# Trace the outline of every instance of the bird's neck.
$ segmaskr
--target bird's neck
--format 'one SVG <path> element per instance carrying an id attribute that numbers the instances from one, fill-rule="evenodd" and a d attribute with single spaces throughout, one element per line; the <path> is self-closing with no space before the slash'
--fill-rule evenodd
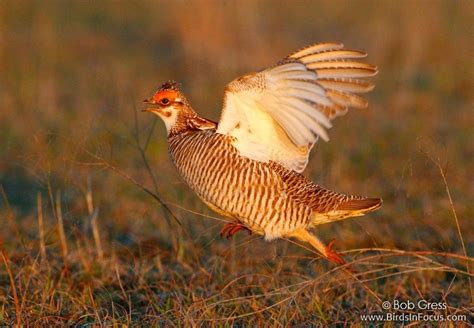
<path id="1" fill-rule="evenodd" d="M 189 107 L 189 110 L 184 111 L 179 114 L 175 122 L 169 131 L 168 138 L 176 136 L 180 134 L 203 130 L 216 129 L 217 123 L 211 120 L 201 117 Z"/>
<path id="2" fill-rule="evenodd" d="M 182 111 L 179 113 L 174 123 L 171 127 L 168 132 L 168 137 L 172 137 L 190 131 L 192 128 L 189 126 L 188 121 L 193 118 L 198 116 L 191 108 L 190 110 Z"/>

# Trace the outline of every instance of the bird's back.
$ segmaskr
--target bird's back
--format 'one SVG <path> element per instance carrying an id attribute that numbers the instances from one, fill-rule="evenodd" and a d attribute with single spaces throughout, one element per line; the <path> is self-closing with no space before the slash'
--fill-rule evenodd
<path id="1" fill-rule="evenodd" d="M 313 224 L 317 217 L 322 220 L 340 207 L 340 205 L 354 198 L 333 192 L 316 185 L 300 174 L 286 169 L 280 165 L 272 162 L 264 163 L 241 156 L 232 144 L 232 137 L 226 136 L 216 133 L 214 129 L 199 131 L 189 131 L 169 138 L 170 155 L 181 176 L 206 204 L 218 212 L 232 218 L 239 220 L 254 231 L 265 235 L 266 239 L 270 239 L 282 236 L 296 229 L 305 228 Z"/>

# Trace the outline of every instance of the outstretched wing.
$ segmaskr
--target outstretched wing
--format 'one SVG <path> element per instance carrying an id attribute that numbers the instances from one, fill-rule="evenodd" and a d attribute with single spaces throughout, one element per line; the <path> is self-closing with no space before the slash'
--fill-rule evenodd
<path id="1" fill-rule="evenodd" d="M 367 56 L 363 52 L 343 49 L 343 44 L 322 43 L 307 47 L 288 56 L 276 65 L 260 72 L 246 75 L 236 79 L 227 86 L 224 97 L 224 104 L 217 132 L 234 137 L 233 144 L 243 156 L 263 162 L 274 161 L 296 172 L 302 172 L 307 165 L 309 152 L 320 136 L 325 142 L 329 140 L 326 129 L 331 128 L 331 120 L 338 116 L 345 114 L 350 107 L 365 108 L 368 104 L 365 99 L 356 94 L 371 91 L 375 85 L 360 79 L 375 75 L 377 71 L 376 67 L 356 60 Z"/>

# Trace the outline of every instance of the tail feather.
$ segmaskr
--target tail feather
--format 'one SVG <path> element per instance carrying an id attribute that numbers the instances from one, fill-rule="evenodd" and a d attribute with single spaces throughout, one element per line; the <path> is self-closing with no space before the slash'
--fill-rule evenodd
<path id="1" fill-rule="evenodd" d="M 375 210 L 381 207 L 382 203 L 382 199 L 378 198 L 366 198 L 364 199 L 354 199 L 344 202 L 338 206 L 337 210 L 346 211 L 361 211 L 365 213 Z"/>
<path id="2" fill-rule="evenodd" d="M 359 199 L 353 199 L 342 202 L 337 208 L 329 212 L 325 213 L 321 213 L 315 212 L 312 219 L 312 226 L 338 221 L 352 217 L 360 216 L 364 215 L 381 207 L 382 203 L 382 199 L 376 198 L 361 198 Z"/>

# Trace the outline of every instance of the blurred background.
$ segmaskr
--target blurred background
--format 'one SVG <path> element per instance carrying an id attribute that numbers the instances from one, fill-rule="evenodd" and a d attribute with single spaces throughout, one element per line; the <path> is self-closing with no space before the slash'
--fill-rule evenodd
<path id="1" fill-rule="evenodd" d="M 208 271 L 242 253 L 246 269 L 223 271 L 238 274 L 249 271 L 262 273 L 270 268 L 256 266 L 258 261 L 278 266 L 276 257 L 308 252 L 283 240 L 267 244 L 260 239 L 243 235 L 231 242 L 217 237 L 223 222 L 202 217 L 206 215 L 217 217 L 181 182 L 168 157 L 164 126 L 151 115 L 141 113 L 143 99 L 148 97 L 165 81 L 171 79 L 181 82 L 185 93 L 196 111 L 206 117 L 218 121 L 225 85 L 240 75 L 272 65 L 291 52 L 308 44 L 327 41 L 342 42 L 347 48 L 367 51 L 367 62 L 378 66 L 380 72 L 374 79 L 377 88 L 367 96 L 371 105 L 365 110 L 353 110 L 335 122 L 329 143 L 320 142 L 314 149 L 311 162 L 304 174 L 325 187 L 341 192 L 384 198 L 382 210 L 368 216 L 321 227 L 318 233 L 326 242 L 336 237 L 336 247 L 342 250 L 377 247 L 464 253 L 438 162 L 445 174 L 468 254 L 474 254 L 474 202 L 473 21 L 474 6 L 472 1 L 147 1 L 1 1 L 0 8 L 0 181 L 2 191 L 0 243 L 11 255 L 38 254 L 38 197 L 42 199 L 44 235 L 47 256 L 51 262 L 58 255 L 61 243 L 57 228 L 56 201 L 60 203 L 71 263 L 82 248 L 93 259 L 97 252 L 92 229 L 98 224 L 103 256 L 113 258 L 118 254 L 130 255 L 161 270 L 184 263 L 192 247 Z M 187 234 L 182 232 L 162 207 L 135 185 L 104 165 L 94 155 L 98 156 L 151 190 L 155 190 L 179 219 Z M 468 298 L 465 285 L 460 285 L 457 298 L 460 303 Z M 92 211 L 99 208 L 96 223 L 91 223 Z M 155 186 L 147 164 L 155 178 Z"/>

